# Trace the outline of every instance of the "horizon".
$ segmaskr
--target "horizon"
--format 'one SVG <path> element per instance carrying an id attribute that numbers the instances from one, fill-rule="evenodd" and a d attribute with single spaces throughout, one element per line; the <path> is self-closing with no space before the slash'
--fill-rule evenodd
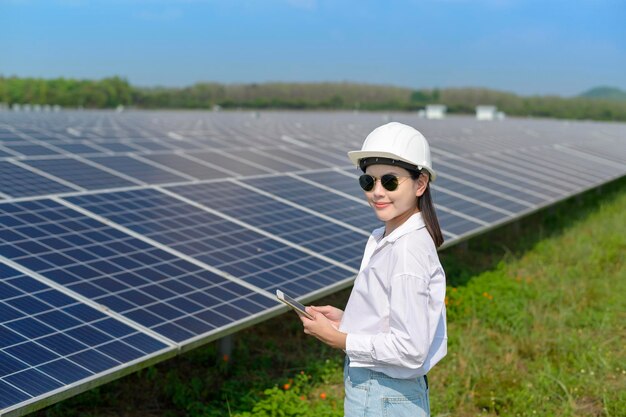
<path id="1" fill-rule="evenodd" d="M 573 7 L 571 2 L 557 1 L 546 4 L 537 1 L 505 0 L 400 0 L 391 2 L 361 1 L 334 2 L 326 0 L 239 0 L 228 2 L 216 0 L 57 0 L 49 2 L 34 0 L 0 0 L 0 22 L 5 34 L 0 40 L 0 52 L 5 59 L 0 65 L 0 73 L 7 77 L 93 79 L 120 76 L 136 87 L 181 88 L 199 83 L 238 84 L 295 83 L 351 83 L 412 89 L 483 88 L 524 96 L 551 95 L 574 97 L 596 87 L 604 86 L 626 90 L 626 26 L 626 5 L 612 0 L 579 0 Z"/>
<path id="2" fill-rule="evenodd" d="M 553 96 L 565 98 L 575 98 L 592 90 L 601 89 L 615 89 L 625 93 L 626 91 L 618 87 L 606 85 L 598 85 L 590 87 L 574 95 L 570 96 L 555 94 L 523 94 L 508 90 L 479 86 L 423 87 L 425 88 L 415 89 L 406 86 L 389 84 L 377 84 L 365 82 L 355 82 L 346 80 L 336 81 L 289 81 L 291 82 L 273 80 L 260 82 L 237 82 L 227 83 L 211 80 L 196 81 L 190 84 L 178 86 L 158 85 L 140 85 L 132 83 L 125 77 L 118 75 L 111 75 L 98 78 L 52 77 L 22 77 L 14 74 L 8 75 L 0 73 L 0 77 L 8 78 L 15 77 L 21 79 L 29 78 L 46 80 L 61 79 L 83 81 L 99 81 L 103 79 L 117 77 L 128 82 L 132 88 L 147 89 L 182 89 L 191 87 L 197 84 L 217 84 L 227 86 L 240 86 L 270 84 L 292 84 L 296 85 L 307 84 L 346 84 L 370 87 L 398 88 L 416 91 L 419 90 L 473 90 L 486 90 L 499 93 L 512 94 L 522 97 L 541 96 Z"/>

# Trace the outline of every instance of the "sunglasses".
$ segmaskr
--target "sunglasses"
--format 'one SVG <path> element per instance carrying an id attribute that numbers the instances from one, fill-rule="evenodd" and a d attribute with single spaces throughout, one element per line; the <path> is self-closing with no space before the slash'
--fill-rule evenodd
<path id="1" fill-rule="evenodd" d="M 409 178 L 396 176 L 392 174 L 386 174 L 379 178 L 373 176 L 368 174 L 364 174 L 359 177 L 359 183 L 362 189 L 367 192 L 372 191 L 374 188 L 376 180 L 380 180 L 382 185 L 385 190 L 390 191 L 395 191 L 398 187 L 400 183 L 400 178 Z"/>

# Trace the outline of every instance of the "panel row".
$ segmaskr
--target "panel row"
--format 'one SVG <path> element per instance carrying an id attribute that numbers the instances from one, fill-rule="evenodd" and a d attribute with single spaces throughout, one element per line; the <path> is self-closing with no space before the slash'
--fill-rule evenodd
<path id="1" fill-rule="evenodd" d="M 5 411 L 21 403 L 36 401 L 38 397 L 46 397 L 50 392 L 89 381 L 136 363 L 173 351 L 172 347 L 110 316 L 36 280 L 5 264 L 0 262 L 0 412 Z"/>

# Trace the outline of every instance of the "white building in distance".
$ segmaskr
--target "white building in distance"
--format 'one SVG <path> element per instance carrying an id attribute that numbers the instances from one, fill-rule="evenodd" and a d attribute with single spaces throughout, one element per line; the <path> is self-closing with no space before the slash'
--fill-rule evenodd
<path id="1" fill-rule="evenodd" d="M 476 106 L 476 119 L 479 120 L 495 120 L 497 116 L 497 110 L 496 106 L 486 105 L 478 105 L 480 106 Z"/>
<path id="2" fill-rule="evenodd" d="M 444 105 L 427 105 L 425 109 L 425 117 L 428 119 L 444 119 L 447 109 L 448 108 Z"/>

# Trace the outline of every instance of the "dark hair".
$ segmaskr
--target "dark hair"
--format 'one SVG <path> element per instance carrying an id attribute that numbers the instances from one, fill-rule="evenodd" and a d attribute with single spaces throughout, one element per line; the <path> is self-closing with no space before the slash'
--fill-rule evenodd
<path id="1" fill-rule="evenodd" d="M 424 192 L 421 197 L 418 198 L 418 208 L 422 214 L 426 227 L 436 247 L 438 248 L 443 244 L 444 240 L 439 224 L 434 205 L 430 192 L 430 181 L 429 181 Z M 415 170 L 409 170 L 412 179 L 417 179 L 421 173 L 421 171 Z M 429 173 L 423 172 L 427 175 Z"/>

